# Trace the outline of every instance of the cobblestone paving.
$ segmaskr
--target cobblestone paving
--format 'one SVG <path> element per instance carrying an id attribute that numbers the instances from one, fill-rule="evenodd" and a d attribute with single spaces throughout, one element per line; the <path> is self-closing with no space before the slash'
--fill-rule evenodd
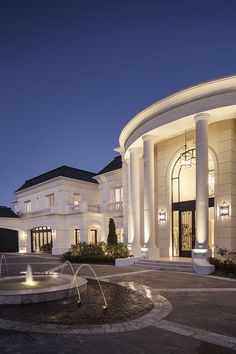
<path id="1" fill-rule="evenodd" d="M 78 297 L 74 296 L 56 301 L 44 303 L 26 304 L 22 306 L 16 305 L 0 305 L 0 315 L 1 319 L 14 321 L 29 322 L 33 324 L 42 324 L 73 325 L 73 328 L 82 327 L 89 325 L 116 323 L 140 318 L 150 312 L 154 306 L 153 302 L 147 297 L 142 295 L 138 292 L 123 286 L 118 285 L 106 282 L 100 282 L 105 295 L 108 306 L 106 310 L 102 309 L 105 303 L 100 289 L 97 282 L 93 280 L 88 280 L 87 290 L 81 293 L 81 305 L 77 305 Z"/>
<path id="2" fill-rule="evenodd" d="M 112 266 L 92 266 L 101 279 L 126 286 L 151 298 L 160 296 L 166 299 L 167 303 L 172 305 L 171 311 L 167 311 L 165 318 L 143 316 L 140 327 L 127 328 L 123 327 L 120 332 L 112 331 L 112 326 L 107 328 L 107 332 L 103 330 L 99 333 L 89 332 L 85 335 L 76 333 L 34 333 L 32 328 L 28 328 L 26 332 L 19 327 L 17 331 L 4 328 L 1 320 L 0 327 L 0 353 L 88 353 L 105 353 L 160 354 L 170 353 L 189 354 L 201 353 L 206 354 L 213 354 L 236 353 L 236 282 L 210 277 L 201 277 L 196 275 L 159 271 L 143 271 L 133 267 L 121 268 L 116 268 Z M 44 271 L 60 262 L 57 258 L 50 257 L 46 258 L 21 256 L 12 255 L 16 258 L 8 259 L 10 273 L 16 273 L 24 270 L 27 263 L 31 263 L 34 271 Z M 82 274 L 92 277 L 91 273 L 84 269 Z"/>

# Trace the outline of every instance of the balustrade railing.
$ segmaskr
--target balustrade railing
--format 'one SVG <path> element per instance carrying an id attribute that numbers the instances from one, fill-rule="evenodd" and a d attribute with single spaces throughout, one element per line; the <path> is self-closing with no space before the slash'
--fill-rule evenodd
<path id="1" fill-rule="evenodd" d="M 120 202 L 116 202 L 108 203 L 107 206 L 107 211 L 112 212 L 118 211 L 122 211 L 123 209 L 123 203 L 121 200 Z"/>

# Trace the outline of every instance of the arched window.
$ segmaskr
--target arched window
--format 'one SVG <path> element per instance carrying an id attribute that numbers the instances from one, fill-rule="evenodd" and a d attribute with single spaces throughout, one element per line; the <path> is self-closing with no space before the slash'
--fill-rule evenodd
<path id="1" fill-rule="evenodd" d="M 191 164 L 186 165 L 182 164 L 182 153 L 179 157 L 175 163 L 174 167 L 173 167 L 171 180 L 172 186 L 172 203 L 176 203 L 185 201 L 194 200 L 196 199 L 196 152 L 195 147 L 186 151 L 191 157 Z M 214 196 L 215 175 L 213 158 L 209 152 L 208 165 L 208 182 L 209 198 Z"/>
<path id="2" fill-rule="evenodd" d="M 196 152 L 195 147 L 191 149 L 185 149 L 180 155 L 174 165 L 171 176 L 172 192 L 172 256 L 190 257 L 192 248 L 195 246 L 195 237 L 196 199 Z M 209 244 L 214 244 L 214 190 L 215 180 L 214 161 L 209 151 L 208 158 L 208 183 L 209 205 Z M 187 153 L 187 157 L 183 155 Z"/>

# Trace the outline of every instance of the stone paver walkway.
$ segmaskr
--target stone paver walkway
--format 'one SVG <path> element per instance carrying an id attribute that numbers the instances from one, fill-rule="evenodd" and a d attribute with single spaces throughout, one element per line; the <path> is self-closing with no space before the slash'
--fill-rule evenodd
<path id="1" fill-rule="evenodd" d="M 25 328 L 22 324 L 19 328 L 7 324 L 7 321 L 0 321 L 0 353 L 90 353 L 111 353 L 156 354 L 175 353 L 191 354 L 198 353 L 207 354 L 236 353 L 236 280 L 223 279 L 171 272 L 142 270 L 137 271 L 135 267 L 118 268 L 111 266 L 104 266 L 94 265 L 93 268 L 101 280 L 113 282 L 130 288 L 148 296 L 154 301 L 156 306 L 150 313 L 137 320 L 124 323 L 108 325 L 103 328 L 89 328 L 84 332 L 63 331 L 53 328 L 49 331 L 43 324 L 37 331 L 32 327 Z M 9 273 L 14 274 L 25 270 L 25 264 L 30 263 L 34 271 L 42 272 L 59 263 L 58 258 L 15 255 L 7 255 Z M 79 275 L 92 276 L 88 269 L 83 269 Z"/>

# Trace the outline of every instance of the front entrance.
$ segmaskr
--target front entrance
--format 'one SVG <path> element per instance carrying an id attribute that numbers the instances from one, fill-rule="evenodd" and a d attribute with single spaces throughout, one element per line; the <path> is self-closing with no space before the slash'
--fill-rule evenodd
<path id="1" fill-rule="evenodd" d="M 195 248 L 195 239 L 196 231 L 195 227 L 196 211 L 196 200 L 191 200 L 193 201 L 189 201 L 174 203 L 172 205 L 172 240 L 173 250 L 172 255 L 178 257 L 191 257 L 191 252 L 192 248 Z M 214 219 L 214 198 L 209 198 L 208 207 L 209 205 L 209 225 L 211 225 L 211 220 Z M 209 232 L 210 238 L 214 237 L 210 234 L 214 231 L 209 228 Z"/>
<path id="2" fill-rule="evenodd" d="M 180 223 L 179 228 L 180 232 L 179 243 L 179 253 L 180 257 L 191 257 L 191 251 L 193 247 L 194 249 L 195 239 L 195 211 L 191 210 L 186 210 L 188 211 L 180 211 L 180 217 L 179 219 Z"/>
<path id="3" fill-rule="evenodd" d="M 196 208 L 195 201 L 186 201 L 188 202 L 174 203 L 173 206 L 173 256 L 184 257 L 191 257 L 191 251 L 195 244 L 195 214 L 196 214 L 195 210 Z"/>
<path id="4" fill-rule="evenodd" d="M 51 253 L 52 251 L 52 232 L 50 228 L 44 227 L 39 227 L 31 230 L 31 249 L 33 253 Z"/>

